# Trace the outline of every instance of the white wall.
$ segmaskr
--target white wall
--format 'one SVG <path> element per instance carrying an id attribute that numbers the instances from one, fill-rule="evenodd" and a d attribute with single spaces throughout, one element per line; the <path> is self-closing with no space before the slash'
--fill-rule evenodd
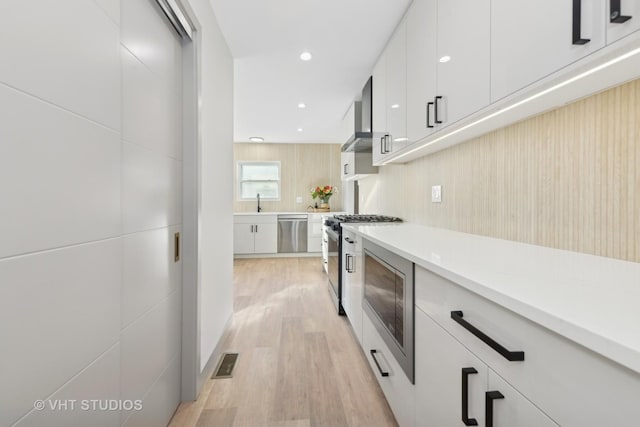
<path id="1" fill-rule="evenodd" d="M 200 83 L 200 157 L 200 189 L 200 260 L 198 317 L 199 331 L 199 370 L 203 370 L 214 354 L 215 349 L 233 312 L 233 257 L 232 253 L 233 231 L 233 190 L 230 184 L 233 179 L 233 59 L 218 25 L 208 0 L 189 0 L 190 4 L 198 18 L 200 26 L 200 72 L 202 77 Z"/>
<path id="2" fill-rule="evenodd" d="M 180 398 L 180 263 L 173 263 L 173 233 L 181 230 L 181 151 L 176 142 L 181 132 L 179 123 L 180 109 L 170 103 L 179 96 L 180 47 L 172 33 L 162 26 L 153 0 L 67 0 L 63 2 L 4 0 L 1 7 L 5 21 L 0 30 L 0 275 L 0 426 L 76 426 L 163 425 L 167 422 Z M 203 190 L 232 173 L 231 60 L 207 1 L 192 1 L 202 25 L 203 46 L 202 59 L 202 112 Z M 232 312 L 231 196 L 218 193 L 215 204 L 206 196 L 202 198 L 202 261 L 209 264 L 202 270 L 201 299 L 202 359 L 215 346 Z M 41 399 L 145 399 L 143 412 L 34 410 L 34 401 Z M 212 224 L 220 224 L 227 245 L 214 245 Z"/>

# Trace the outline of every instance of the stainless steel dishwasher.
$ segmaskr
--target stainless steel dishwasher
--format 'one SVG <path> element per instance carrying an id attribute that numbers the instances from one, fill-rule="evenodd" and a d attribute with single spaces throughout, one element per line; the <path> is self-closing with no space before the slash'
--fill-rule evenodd
<path id="1" fill-rule="evenodd" d="M 278 215 L 278 253 L 294 253 L 307 252 L 307 221 L 308 219 L 306 214 L 289 214 L 285 215 Z"/>

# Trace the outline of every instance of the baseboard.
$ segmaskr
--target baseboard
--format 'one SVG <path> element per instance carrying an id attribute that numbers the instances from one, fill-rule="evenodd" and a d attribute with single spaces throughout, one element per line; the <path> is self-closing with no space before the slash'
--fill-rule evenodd
<path id="1" fill-rule="evenodd" d="M 218 363 L 223 351 L 224 344 L 229 334 L 233 318 L 233 313 L 225 323 L 224 330 L 215 348 L 205 366 L 198 376 L 197 381 L 197 395 L 200 395 L 202 388 L 205 383 L 212 375 L 214 370 Z"/>
<path id="2" fill-rule="evenodd" d="M 304 252 L 300 253 L 287 253 L 265 254 L 234 254 L 234 259 L 260 258 L 288 258 L 311 257 L 316 257 L 320 258 L 322 256 L 322 252 Z"/>

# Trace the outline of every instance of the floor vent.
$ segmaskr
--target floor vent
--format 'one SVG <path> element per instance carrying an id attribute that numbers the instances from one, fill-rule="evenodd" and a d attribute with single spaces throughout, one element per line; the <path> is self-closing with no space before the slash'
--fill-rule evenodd
<path id="1" fill-rule="evenodd" d="M 239 354 L 237 353 L 223 353 L 223 354 L 219 363 L 213 374 L 212 379 L 227 378 L 231 378 L 233 375 L 233 371 L 237 362 Z"/>

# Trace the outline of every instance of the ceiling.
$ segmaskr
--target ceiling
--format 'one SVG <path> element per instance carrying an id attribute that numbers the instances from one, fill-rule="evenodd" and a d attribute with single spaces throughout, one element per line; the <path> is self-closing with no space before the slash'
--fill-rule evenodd
<path id="1" fill-rule="evenodd" d="M 411 1 L 406 0 L 210 0 L 223 33 L 234 57 L 235 68 L 234 89 L 234 142 L 248 142 L 250 137 L 260 136 L 267 142 L 343 142 L 345 132 L 341 128 L 341 122 L 352 101 L 358 98 L 377 58 Z M 305 62 L 298 57 L 304 50 L 313 54 L 312 60 Z M 305 109 L 297 108 L 300 102 L 307 104 Z"/>

